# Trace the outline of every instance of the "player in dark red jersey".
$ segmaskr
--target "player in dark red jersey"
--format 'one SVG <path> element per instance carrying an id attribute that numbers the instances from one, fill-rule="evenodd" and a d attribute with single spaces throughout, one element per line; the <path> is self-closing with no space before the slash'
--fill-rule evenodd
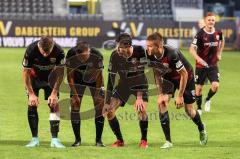
<path id="1" fill-rule="evenodd" d="M 168 104 L 170 99 L 174 94 L 177 88 L 179 93 L 176 95 L 175 102 L 177 109 L 178 109 L 184 106 L 187 114 L 193 121 L 198 127 L 200 135 L 200 144 L 204 146 L 207 142 L 207 134 L 205 130 L 199 114 L 193 107 L 193 103 L 195 102 L 195 88 L 193 71 L 192 67 L 180 51 L 167 45 L 163 45 L 163 37 L 158 33 L 153 33 L 147 37 L 147 51 L 149 63 L 149 66 L 153 68 L 154 75 L 156 84 L 159 92 L 157 104 L 158 104 L 160 121 L 166 140 L 165 144 L 160 148 L 171 148 L 172 146 L 170 134 L 170 124 L 168 110 Z"/>
<path id="2" fill-rule="evenodd" d="M 103 110 L 103 114 L 107 115 L 108 120 L 111 128 L 118 140 L 111 146 L 115 147 L 119 147 L 124 146 L 124 141 L 120 129 L 119 123 L 115 114 L 116 110 L 121 106 L 124 106 L 128 99 L 131 94 L 136 96 L 135 108 L 138 113 L 139 117 L 139 123 L 142 135 L 141 140 L 139 146 L 142 148 L 148 148 L 147 138 L 148 120 L 146 110 L 148 98 L 148 86 L 147 79 L 144 72 L 144 67 L 147 63 L 146 62 L 146 57 L 144 48 L 140 46 L 132 46 L 132 39 L 130 35 L 126 33 L 123 33 L 118 36 L 116 40 L 117 44 L 117 50 L 113 51 L 110 58 L 109 67 L 108 71 L 109 71 L 107 91 L 106 103 Z M 116 73 L 120 76 L 117 86 L 114 88 Z"/>
<path id="3" fill-rule="evenodd" d="M 204 83 L 207 77 L 211 83 L 211 87 L 205 100 L 205 111 L 208 112 L 210 111 L 210 99 L 214 96 L 217 91 L 219 87 L 219 71 L 218 66 L 217 64 L 219 60 L 221 60 L 222 51 L 224 47 L 224 38 L 221 31 L 215 29 L 215 15 L 212 13 L 207 13 L 204 19 L 205 23 L 205 27 L 200 30 L 194 38 L 189 50 L 193 57 L 195 58 L 196 62 L 195 78 L 196 88 L 196 101 L 198 108 L 198 110 L 201 114 L 202 95 L 202 91 Z"/>
<path id="4" fill-rule="evenodd" d="M 34 147 L 39 145 L 38 132 L 38 114 L 37 110 L 39 103 L 38 95 L 40 89 L 44 89 L 45 100 L 48 100 L 48 104 L 50 109 L 50 123 L 52 138 L 51 143 L 51 147 L 64 148 L 64 147 L 61 143 L 58 138 L 59 127 L 60 117 L 58 101 L 58 97 L 59 87 L 61 83 L 63 78 L 64 64 L 65 63 L 64 58 L 64 53 L 60 46 L 54 42 L 51 37 L 44 36 L 39 40 L 29 45 L 24 56 L 23 63 L 22 62 L 23 68 L 23 74 L 24 82 L 28 95 L 28 120 L 29 124 L 32 134 L 32 139 L 30 143 L 25 146 L 30 147 Z M 52 76 L 50 75 L 55 74 Z"/>
<path id="5" fill-rule="evenodd" d="M 101 138 L 103 130 L 104 122 L 104 118 L 102 115 L 102 109 L 104 105 L 104 84 L 102 71 L 104 66 L 103 65 L 103 57 L 101 53 L 97 50 L 95 48 L 91 48 L 87 42 L 77 42 L 77 45 L 69 50 L 66 57 L 66 64 L 68 75 L 68 80 L 71 91 L 70 98 L 71 96 L 71 122 L 75 137 L 75 143 L 71 146 L 78 146 L 81 144 L 80 129 L 80 125 L 81 121 L 79 112 L 80 110 L 81 103 L 86 87 L 89 87 L 93 101 L 95 109 L 95 115 L 96 137 L 96 145 L 101 147 L 105 146 L 102 142 Z"/>

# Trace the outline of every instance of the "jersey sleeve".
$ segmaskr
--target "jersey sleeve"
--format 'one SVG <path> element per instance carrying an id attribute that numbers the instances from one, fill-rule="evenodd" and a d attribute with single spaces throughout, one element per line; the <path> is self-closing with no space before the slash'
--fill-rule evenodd
<path id="1" fill-rule="evenodd" d="M 195 35 L 191 44 L 196 46 L 200 46 L 199 45 L 201 41 L 201 37 L 200 33 L 199 33 Z"/>
<path id="2" fill-rule="evenodd" d="M 184 68 L 184 66 L 182 62 L 179 57 L 178 52 L 179 52 L 181 51 L 177 50 L 172 54 L 171 58 L 171 62 L 173 63 L 174 68 L 178 71 L 179 71 Z"/>
<path id="3" fill-rule="evenodd" d="M 33 50 L 31 46 L 32 45 L 28 46 L 28 48 L 27 48 L 23 58 L 22 65 L 24 68 L 32 68 L 33 64 L 33 56 L 32 58 L 33 54 Z"/>
<path id="4" fill-rule="evenodd" d="M 67 68 L 72 68 L 70 69 L 74 68 L 73 63 L 74 59 L 73 58 L 74 55 L 72 47 L 70 50 L 68 50 L 66 57 L 66 59 L 65 64 Z"/>
<path id="5" fill-rule="evenodd" d="M 113 52 L 110 58 L 108 69 L 108 72 L 111 73 L 116 74 L 117 72 L 117 62 L 114 55 L 116 53 L 114 52 Z"/>

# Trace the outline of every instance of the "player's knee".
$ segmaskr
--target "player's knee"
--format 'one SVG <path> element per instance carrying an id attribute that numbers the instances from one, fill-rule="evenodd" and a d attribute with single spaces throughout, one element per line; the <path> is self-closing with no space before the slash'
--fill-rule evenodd
<path id="1" fill-rule="evenodd" d="M 143 112 L 139 112 L 138 117 L 139 115 L 139 120 L 147 120 L 148 117 L 146 112 L 145 111 Z"/>
<path id="2" fill-rule="evenodd" d="M 80 106 L 75 104 L 71 103 L 71 110 L 76 111 L 80 111 Z"/>
<path id="3" fill-rule="evenodd" d="M 100 107 L 95 107 L 95 117 L 102 116 L 103 107 L 102 106 Z"/>
<path id="4" fill-rule="evenodd" d="M 217 91 L 219 87 L 219 83 L 217 82 L 213 82 L 212 85 L 212 89 L 213 91 Z"/>
<path id="5" fill-rule="evenodd" d="M 202 93 L 202 86 L 196 86 L 196 92 L 195 92 L 197 96 L 200 96 Z"/>
<path id="6" fill-rule="evenodd" d="M 195 110 L 194 110 L 192 105 L 189 105 L 185 107 L 185 111 L 188 116 L 192 118 L 192 117 L 196 116 L 193 114 L 195 114 Z"/>
<path id="7" fill-rule="evenodd" d="M 112 111 L 108 113 L 107 116 L 108 120 L 112 120 L 115 116 L 115 112 L 112 112 Z"/>
<path id="8" fill-rule="evenodd" d="M 163 113 L 167 111 L 167 105 L 160 104 L 158 107 L 160 113 Z"/>
<path id="9" fill-rule="evenodd" d="M 57 104 L 57 105 L 53 107 L 49 105 L 50 113 L 56 113 L 60 111 L 59 106 L 59 104 Z"/>
<path id="10" fill-rule="evenodd" d="M 104 99 L 99 98 L 94 100 L 94 104 L 95 108 L 103 108 L 104 104 Z"/>

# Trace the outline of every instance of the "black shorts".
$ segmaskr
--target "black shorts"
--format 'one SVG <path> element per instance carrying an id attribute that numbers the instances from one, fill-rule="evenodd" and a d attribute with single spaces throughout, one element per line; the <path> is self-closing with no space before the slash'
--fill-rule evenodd
<path id="1" fill-rule="evenodd" d="M 142 91 L 143 92 L 142 99 L 143 97 L 143 101 L 148 102 L 148 84 L 146 84 L 138 86 L 132 87 L 132 85 L 128 83 L 119 83 L 115 88 L 113 92 L 113 96 L 112 97 L 116 98 L 121 100 L 121 105 L 119 106 L 124 106 L 128 100 L 130 96 L 131 95 L 135 95 L 133 96 L 137 97 L 137 93 L 138 91 Z M 133 104 L 131 101 L 130 104 Z"/>
<path id="2" fill-rule="evenodd" d="M 105 97 L 105 93 L 104 88 L 103 86 L 99 88 L 96 88 L 96 83 L 87 83 L 83 82 L 81 83 L 76 83 L 75 86 L 76 89 L 79 97 L 83 97 L 86 87 L 89 87 L 91 95 L 93 98 L 98 97 L 100 97 L 104 99 Z M 74 96 L 73 95 L 73 93 L 71 89 L 70 97 Z M 87 95 L 86 93 L 85 95 Z"/>
<path id="3" fill-rule="evenodd" d="M 211 83 L 214 82 L 219 82 L 219 80 L 220 74 L 217 66 L 213 66 L 215 67 L 203 68 L 196 68 L 195 73 L 195 83 L 200 85 L 204 85 L 205 80 L 208 78 Z"/>
<path id="4" fill-rule="evenodd" d="M 185 90 L 183 96 L 185 105 L 186 104 L 191 104 L 195 102 L 195 87 L 194 78 L 188 79 L 188 82 L 187 82 Z M 172 94 L 172 96 L 173 98 L 176 90 L 177 89 L 179 89 L 179 82 L 181 81 L 177 80 L 172 80 L 164 79 L 163 86 L 163 93 L 166 94 Z M 168 86 L 167 88 L 166 86 L 166 82 Z"/>
<path id="5" fill-rule="evenodd" d="M 39 90 L 42 89 L 44 90 L 44 99 L 47 100 L 49 99 L 47 98 L 51 95 L 52 91 L 52 88 L 47 81 L 42 81 L 38 79 L 31 79 L 32 87 L 34 92 L 36 96 L 39 96 Z M 59 98 L 59 94 L 58 92 L 58 96 Z"/>

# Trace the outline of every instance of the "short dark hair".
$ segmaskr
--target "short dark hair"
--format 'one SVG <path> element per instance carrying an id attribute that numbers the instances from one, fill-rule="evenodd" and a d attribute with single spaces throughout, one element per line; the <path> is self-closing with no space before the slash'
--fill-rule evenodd
<path id="1" fill-rule="evenodd" d="M 204 18 L 208 17 L 209 16 L 216 16 L 215 13 L 211 12 L 206 12 L 204 16 Z"/>
<path id="2" fill-rule="evenodd" d="M 154 41 L 158 43 L 159 44 L 164 42 L 163 36 L 159 33 L 157 32 L 154 33 L 149 35 L 147 38 L 148 41 Z"/>
<path id="3" fill-rule="evenodd" d="M 78 53 L 79 54 L 84 52 L 88 50 L 90 47 L 89 43 L 85 41 L 79 41 L 77 44 L 76 49 L 76 53 Z"/>
<path id="4" fill-rule="evenodd" d="M 54 41 L 52 37 L 48 36 L 42 36 L 39 41 L 39 45 L 43 51 L 49 53 L 53 47 L 54 45 Z"/>
<path id="5" fill-rule="evenodd" d="M 126 33 L 121 33 L 116 39 L 115 41 L 118 43 L 120 43 L 122 41 L 128 41 L 132 43 L 132 38 L 130 34 Z"/>

